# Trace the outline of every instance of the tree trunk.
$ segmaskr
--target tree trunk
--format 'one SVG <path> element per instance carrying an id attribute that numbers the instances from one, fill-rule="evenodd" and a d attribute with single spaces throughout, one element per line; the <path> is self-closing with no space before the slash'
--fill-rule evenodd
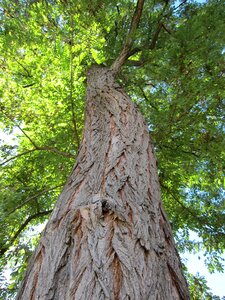
<path id="1" fill-rule="evenodd" d="M 142 116 L 121 87 L 116 84 L 111 71 L 105 68 L 92 67 L 88 72 L 85 129 L 82 143 L 75 167 L 57 203 L 27 270 L 25 277 L 16 299 L 30 300 L 34 299 L 47 300 L 54 299 L 99 300 L 103 299 L 118 300 L 126 299 L 145 300 L 160 300 L 189 299 L 187 284 L 182 274 L 181 265 L 175 246 L 169 223 L 162 207 L 154 152 L 150 140 L 147 126 Z"/>

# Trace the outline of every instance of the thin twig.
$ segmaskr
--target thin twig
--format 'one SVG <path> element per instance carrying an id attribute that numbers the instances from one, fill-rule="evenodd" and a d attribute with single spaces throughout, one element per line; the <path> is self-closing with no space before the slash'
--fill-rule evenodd
<path id="1" fill-rule="evenodd" d="M 14 156 L 4 161 L 0 164 L 0 166 L 2 166 L 11 161 L 12 160 L 13 160 L 22 156 L 30 153 L 34 151 L 37 151 L 37 149 L 30 149 L 32 150 L 28 150 L 24 152 Z"/>
<path id="2" fill-rule="evenodd" d="M 17 128 L 19 128 L 19 129 L 30 142 L 35 148 L 37 148 L 36 144 L 34 142 L 27 134 L 20 126 L 21 125 L 17 124 L 13 118 L 14 117 L 12 117 L 7 113 L 5 111 L 3 107 L 1 106 L 0 105 L 0 109 L 5 116 L 11 121 L 14 123 Z"/>
<path id="3" fill-rule="evenodd" d="M 45 194 L 46 193 L 61 187 L 65 185 L 63 184 L 56 186 L 51 188 L 45 189 L 32 196 L 28 198 L 22 203 L 11 210 L 6 216 L 7 217 L 11 214 L 15 212 L 18 209 L 22 207 L 29 202 L 39 197 L 40 196 Z"/>
<path id="4" fill-rule="evenodd" d="M 24 87 L 22 88 L 27 88 L 32 86 L 36 84 L 36 82 L 32 83 L 22 86 Z"/>
<path id="5" fill-rule="evenodd" d="M 200 221 L 202 221 L 202 218 L 195 213 L 188 207 L 183 204 L 171 191 L 167 186 L 162 184 L 161 182 L 160 185 L 160 186 L 169 192 L 169 193 L 176 202 L 185 210 L 191 215 Z"/>
<path id="6" fill-rule="evenodd" d="M 174 10 L 175 11 L 176 10 L 181 6 L 187 2 L 187 0 L 185 0 L 179 4 Z"/>
<path id="7" fill-rule="evenodd" d="M 33 215 L 29 216 L 16 232 L 9 242 L 9 243 L 4 245 L 0 250 L 0 256 L 3 256 L 5 253 L 12 245 L 16 239 L 20 234 L 26 227 L 30 222 L 32 220 L 42 216 L 50 214 L 53 211 L 51 210 L 47 210 L 49 211 L 45 211 L 39 212 Z"/>
<path id="8" fill-rule="evenodd" d="M 169 145 L 162 144 L 161 147 L 162 149 L 162 147 L 170 149 L 173 151 L 179 151 L 183 153 L 193 155 L 197 158 L 199 158 L 199 155 L 192 151 L 188 151 L 181 149 L 180 148 L 181 145 L 177 145 L 176 149 L 173 149 L 175 148 L 169 146 Z"/>
<path id="9" fill-rule="evenodd" d="M 4 165 L 12 160 L 13 160 L 22 156 L 30 153 L 36 151 L 47 151 L 55 153 L 64 157 L 75 159 L 77 156 L 70 153 L 65 152 L 58 150 L 58 149 L 45 146 L 46 147 L 41 147 L 37 146 L 36 148 L 28 150 L 24 152 L 14 156 L 4 161 L 0 164 L 0 166 Z"/>
<path id="10" fill-rule="evenodd" d="M 27 74 L 28 77 L 32 78 L 31 72 L 25 67 L 24 66 L 24 65 L 19 62 L 15 57 L 13 57 L 16 62 L 24 69 Z"/>
<path id="11" fill-rule="evenodd" d="M 141 91 L 143 96 L 147 103 L 149 103 L 151 107 L 153 107 L 157 112 L 158 110 L 158 108 L 150 102 L 144 91 L 141 87 L 139 87 L 140 91 Z"/>

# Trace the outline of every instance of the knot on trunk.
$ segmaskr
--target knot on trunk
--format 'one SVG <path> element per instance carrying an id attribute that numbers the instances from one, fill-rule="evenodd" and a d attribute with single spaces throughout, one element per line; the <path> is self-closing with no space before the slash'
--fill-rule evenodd
<path id="1" fill-rule="evenodd" d="M 116 212 L 116 206 L 115 202 L 112 198 L 104 196 L 97 194 L 98 195 L 94 195 L 92 199 L 92 204 L 96 205 L 101 206 L 101 209 L 103 214 L 109 212 Z"/>

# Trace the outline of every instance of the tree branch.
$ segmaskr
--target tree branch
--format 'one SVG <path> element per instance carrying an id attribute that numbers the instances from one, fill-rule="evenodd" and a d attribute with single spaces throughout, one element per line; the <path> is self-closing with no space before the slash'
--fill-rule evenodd
<path id="1" fill-rule="evenodd" d="M 162 23 L 162 26 L 165 31 L 170 34 L 172 34 L 172 31 L 166 27 L 164 23 Z"/>
<path id="2" fill-rule="evenodd" d="M 144 91 L 141 87 L 139 87 L 140 91 L 141 91 L 143 96 L 147 103 L 149 103 L 151 107 L 155 109 L 157 112 L 158 110 L 158 108 L 150 102 Z"/>
<path id="3" fill-rule="evenodd" d="M 130 29 L 127 36 L 123 47 L 122 50 L 119 55 L 114 62 L 111 67 L 111 71 L 112 70 L 114 74 L 117 74 L 124 63 L 125 63 L 129 56 L 133 55 L 135 53 L 131 54 L 131 50 L 134 40 L 134 36 L 140 22 L 141 17 L 144 3 L 144 0 L 138 0 L 137 3 L 135 11 L 131 22 Z"/>
<path id="4" fill-rule="evenodd" d="M 23 88 L 27 88 L 32 86 L 36 84 L 35 82 L 27 85 L 24 85 Z"/>
<path id="5" fill-rule="evenodd" d="M 20 126 L 21 125 L 17 124 L 13 118 L 14 117 L 12 117 L 7 113 L 5 112 L 4 107 L 0 106 L 0 109 L 5 116 L 11 121 L 15 124 L 15 126 L 19 128 L 19 129 L 24 135 L 31 143 L 36 149 L 37 147 L 36 145 L 33 141 L 27 134 Z"/>
<path id="6" fill-rule="evenodd" d="M 182 2 L 176 7 L 175 8 L 174 10 L 176 10 L 181 6 L 187 2 L 187 0 L 185 0 Z"/>
<path id="7" fill-rule="evenodd" d="M 28 150 L 24 152 L 14 156 L 4 161 L 0 164 L 0 166 L 2 166 L 9 162 L 10 161 L 22 156 L 28 154 L 32 152 L 37 151 L 37 149 L 30 149 L 32 150 Z"/>
<path id="8" fill-rule="evenodd" d="M 6 251 L 10 248 L 15 241 L 16 239 L 19 235 L 26 227 L 30 222 L 32 220 L 42 216 L 50 214 L 53 211 L 51 210 L 47 210 L 49 211 L 45 211 L 39 212 L 33 215 L 29 216 L 16 232 L 9 242 L 9 243 L 4 245 L 0 250 L 0 257 L 4 255 Z"/>
<path id="9" fill-rule="evenodd" d="M 206 217 L 196 214 L 194 210 L 189 207 L 185 206 L 171 191 L 168 187 L 162 184 L 160 184 L 162 188 L 164 188 L 172 197 L 183 209 L 184 210 L 186 210 L 189 214 L 190 215 L 199 222 L 200 225 L 203 226 L 204 229 L 208 229 L 209 228 L 213 231 L 215 231 L 215 228 L 208 222 L 207 217 Z M 219 231 L 218 230 L 218 234 L 221 234 L 223 237 L 225 234 L 223 232 Z"/>
<path id="10" fill-rule="evenodd" d="M 0 164 L 0 166 L 4 165 L 12 160 L 35 151 L 47 151 L 55 153 L 64 157 L 75 159 L 77 156 L 70 153 L 64 152 L 59 150 L 55 148 L 52 148 L 47 146 L 43 147 L 36 146 L 36 148 L 28 150 L 24 152 L 14 156 L 4 161 Z"/>
<path id="11" fill-rule="evenodd" d="M 183 145 L 177 145 L 176 149 L 172 147 L 171 147 L 168 145 L 162 144 L 160 148 L 164 147 L 165 148 L 171 149 L 173 151 L 179 151 L 183 153 L 193 155 L 197 158 L 199 158 L 199 155 L 192 151 L 188 151 L 178 148 Z"/>
<path id="12" fill-rule="evenodd" d="M 28 198 L 22 203 L 14 208 L 6 215 L 7 217 L 18 209 L 22 207 L 29 202 L 35 199 L 40 196 L 45 194 L 46 193 L 56 189 L 60 187 L 64 186 L 64 184 L 62 184 L 51 188 L 45 189 L 32 196 Z"/>
<path id="13" fill-rule="evenodd" d="M 155 48 L 159 35 L 160 32 L 163 26 L 162 22 L 160 22 L 157 27 L 152 39 L 150 45 L 149 43 L 148 49 L 153 50 Z"/>
<path id="14" fill-rule="evenodd" d="M 183 204 L 171 191 L 167 186 L 162 184 L 163 183 L 160 183 L 161 187 L 165 189 L 179 205 L 191 215 L 195 218 L 199 220 L 197 221 L 202 221 L 202 217 L 199 216 L 188 207 Z"/>
<path id="15" fill-rule="evenodd" d="M 14 57 L 13 57 L 16 62 L 24 69 L 27 74 L 28 77 L 32 78 L 32 76 L 30 70 L 27 69 L 24 65 L 19 62 L 19 60 L 18 60 Z"/>
<path id="16" fill-rule="evenodd" d="M 14 123 L 16 127 L 18 127 L 20 130 L 24 135 L 30 142 L 34 147 L 34 149 L 28 150 L 9 159 L 1 163 L 0 166 L 5 164 L 10 161 L 16 158 L 27 154 L 34 151 L 40 150 L 52 152 L 60 155 L 66 157 L 72 158 L 76 158 L 76 156 L 69 153 L 64 152 L 59 150 L 58 149 L 46 146 L 38 146 L 27 134 L 15 121 L 9 114 L 5 112 L 4 107 L 3 108 L 0 104 L 0 109 L 4 115 Z"/>
<path id="17" fill-rule="evenodd" d="M 151 50 L 155 49 L 157 41 L 158 41 L 159 35 L 162 29 L 164 29 L 167 33 L 171 34 L 171 32 L 165 25 L 162 21 L 165 16 L 164 13 L 168 5 L 169 1 L 165 1 L 165 3 L 161 11 L 158 16 L 158 22 L 157 20 L 158 25 L 157 26 L 150 42 L 150 44 L 148 40 L 146 44 L 147 45 L 143 45 L 143 48 L 136 48 L 130 51 L 128 57 L 132 56 L 134 54 L 143 50 Z M 146 59 L 142 59 L 142 57 L 139 61 L 129 60 L 129 64 L 133 65 L 134 66 L 142 66 L 146 63 Z"/>
<path id="18" fill-rule="evenodd" d="M 41 147 L 37 146 L 36 149 L 36 150 L 40 150 L 52 152 L 60 155 L 66 157 L 75 159 L 77 156 L 78 155 L 73 155 L 73 154 L 61 151 L 55 148 L 50 147 L 46 146 Z"/>
<path id="19" fill-rule="evenodd" d="M 141 60 L 134 60 L 130 59 L 127 61 L 127 65 L 132 66 L 138 67 L 142 67 L 144 64 L 144 59 L 143 61 Z"/>
<path id="20" fill-rule="evenodd" d="M 129 57 L 143 50 L 151 50 L 155 49 L 157 41 L 158 41 L 159 35 L 162 29 L 164 29 L 167 33 L 171 34 L 171 31 L 161 22 L 159 22 L 157 27 L 154 33 L 150 43 L 144 46 L 143 49 L 138 48 L 134 48 L 134 49 L 130 51 L 129 56 Z M 140 67 L 144 65 L 145 64 L 147 60 L 145 59 L 142 59 L 138 60 L 128 60 L 129 65 Z"/>

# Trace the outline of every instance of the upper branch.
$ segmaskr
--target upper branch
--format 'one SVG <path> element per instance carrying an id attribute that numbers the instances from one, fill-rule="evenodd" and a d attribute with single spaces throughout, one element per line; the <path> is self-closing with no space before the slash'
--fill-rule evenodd
<path id="1" fill-rule="evenodd" d="M 114 62 L 111 67 L 111 71 L 112 70 L 114 74 L 117 74 L 122 66 L 126 61 L 131 54 L 131 51 L 134 39 L 133 38 L 136 31 L 140 22 L 141 17 L 144 3 L 144 0 L 138 0 L 134 14 L 131 22 L 130 29 L 127 36 L 123 47 L 122 50 L 119 55 Z"/>

